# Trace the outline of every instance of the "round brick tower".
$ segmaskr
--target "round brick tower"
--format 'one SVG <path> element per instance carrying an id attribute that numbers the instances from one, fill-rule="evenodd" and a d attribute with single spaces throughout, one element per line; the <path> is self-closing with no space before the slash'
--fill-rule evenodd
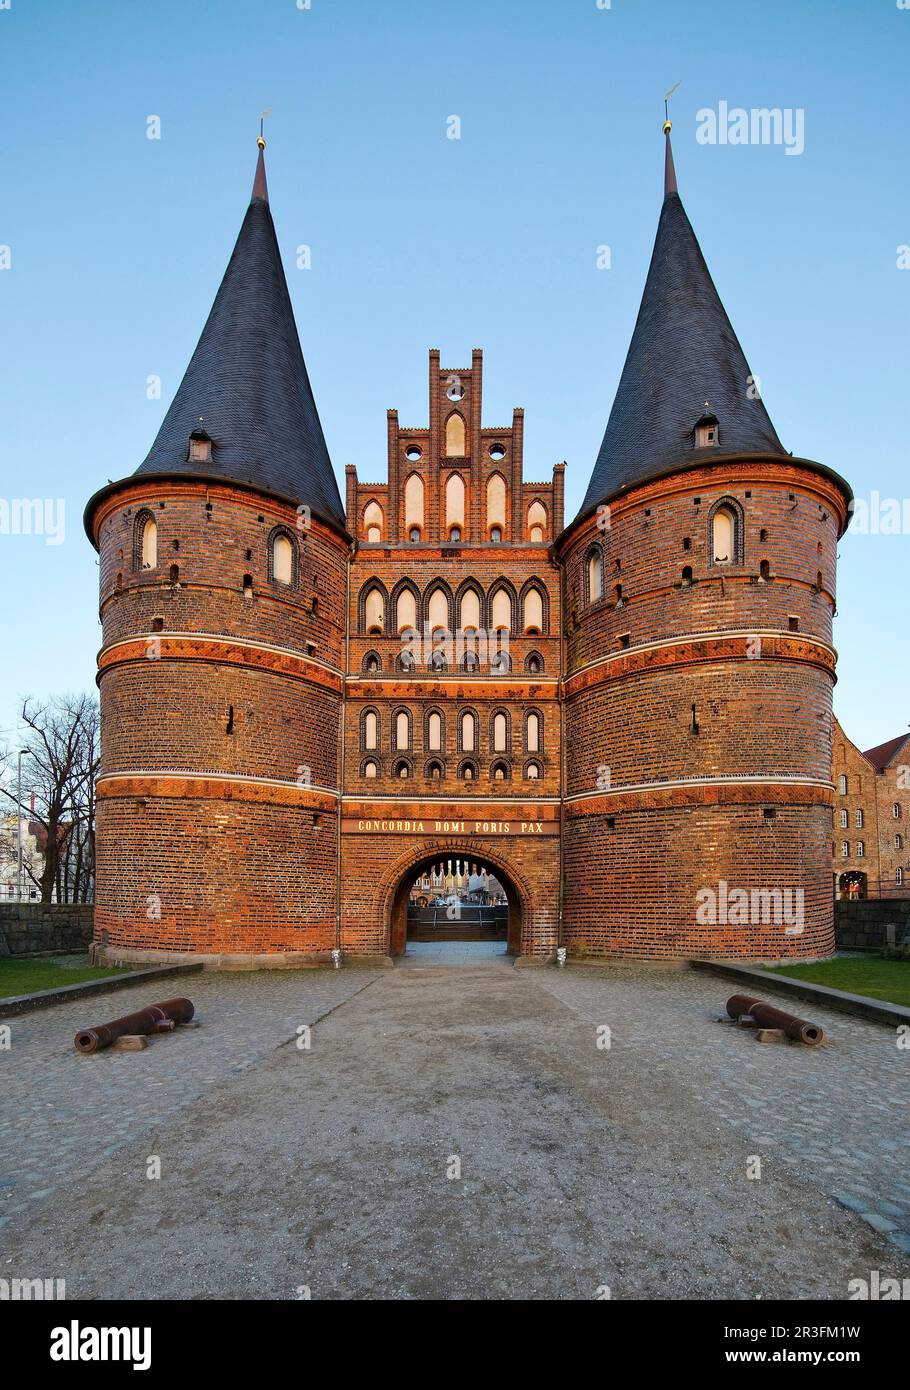
<path id="1" fill-rule="evenodd" d="M 667 124 L 665 199 L 640 311 L 599 456 L 580 513 L 557 541 L 564 568 L 566 629 L 564 866 L 566 942 L 571 952 L 654 958 L 709 955 L 763 959 L 823 955 L 834 949 L 830 846 L 832 829 L 831 736 L 835 653 L 831 644 L 837 542 L 846 525 L 850 490 L 841 478 L 817 463 L 786 454 L 770 421 L 677 192 Z"/>
<path id="2" fill-rule="evenodd" d="M 225 275 L 191 362 L 148 456 L 134 475 L 99 490 L 86 507 L 85 526 L 100 555 L 102 770 L 98 786 L 95 952 L 110 959 L 210 956 L 243 966 L 274 956 L 284 963 L 324 954 L 336 945 L 338 773 L 348 542 L 341 503 L 299 342 L 269 206 L 261 142 L 253 195 Z"/>

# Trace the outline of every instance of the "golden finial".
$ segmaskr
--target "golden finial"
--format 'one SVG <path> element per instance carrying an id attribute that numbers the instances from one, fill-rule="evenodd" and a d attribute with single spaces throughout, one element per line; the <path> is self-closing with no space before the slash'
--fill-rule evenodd
<path id="1" fill-rule="evenodd" d="M 271 108 L 260 112 L 260 134 L 257 140 L 257 145 L 260 150 L 264 150 L 266 146 L 266 142 L 264 138 L 264 119 L 271 114 Z"/>

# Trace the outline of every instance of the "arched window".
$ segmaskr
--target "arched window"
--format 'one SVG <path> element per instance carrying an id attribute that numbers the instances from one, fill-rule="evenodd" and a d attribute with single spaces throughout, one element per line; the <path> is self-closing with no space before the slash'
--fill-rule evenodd
<path id="1" fill-rule="evenodd" d="M 407 672 L 413 672 L 416 668 L 416 659 L 414 653 L 409 650 L 404 650 L 399 655 L 397 659 L 397 666 L 399 670 Z"/>
<path id="2" fill-rule="evenodd" d="M 599 600 L 603 594 L 603 553 L 600 546 L 593 546 L 589 553 L 587 560 L 587 596 L 589 604 Z"/>
<path id="3" fill-rule="evenodd" d="M 365 674 L 376 674 L 380 672 L 382 668 L 381 657 L 375 652 L 369 652 L 363 657 L 362 670 Z"/>
<path id="4" fill-rule="evenodd" d="M 535 500 L 529 505 L 527 517 L 528 531 L 530 541 L 536 543 L 544 541 L 546 535 L 547 521 L 547 513 L 545 508 L 539 500 Z"/>
<path id="5" fill-rule="evenodd" d="M 535 587 L 530 587 L 524 595 L 523 608 L 523 628 L 526 633 L 541 633 L 544 625 L 544 615 L 543 598 L 540 590 Z"/>
<path id="6" fill-rule="evenodd" d="M 379 749 L 379 736 L 378 717 L 376 712 L 368 709 L 363 718 L 363 748 L 368 751 Z"/>
<path id="7" fill-rule="evenodd" d="M 474 588 L 468 588 L 462 595 L 460 602 L 459 625 L 462 631 L 475 631 L 480 629 L 481 623 L 481 601 L 479 593 Z"/>
<path id="8" fill-rule="evenodd" d="M 429 624 L 431 636 L 435 636 L 438 633 L 446 633 L 449 629 L 449 607 L 448 596 L 443 588 L 435 588 L 429 597 L 426 613 L 427 620 Z"/>
<path id="9" fill-rule="evenodd" d="M 508 716 L 502 711 L 498 711 L 493 715 L 492 726 L 492 747 L 494 752 L 507 752 L 509 747 L 509 737 Z"/>
<path id="10" fill-rule="evenodd" d="M 477 652 L 473 650 L 465 651 L 462 661 L 462 671 L 469 673 L 476 673 L 479 669 L 479 658 Z"/>
<path id="11" fill-rule="evenodd" d="M 459 529 L 459 537 L 465 522 L 465 486 L 464 481 L 458 473 L 451 473 L 447 479 L 445 487 L 445 502 L 446 532 L 450 537 L 454 527 Z"/>
<path id="12" fill-rule="evenodd" d="M 490 661 L 490 669 L 493 674 L 505 674 L 510 672 L 512 668 L 510 653 L 504 649 L 500 649 L 495 652 Z"/>
<path id="13" fill-rule="evenodd" d="M 156 568 L 158 563 L 157 548 L 157 524 L 150 512 L 140 513 L 136 523 L 136 534 L 137 568 L 143 570 Z"/>
<path id="14" fill-rule="evenodd" d="M 458 412 L 452 412 L 447 419 L 445 427 L 445 451 L 447 457 L 465 457 L 465 420 Z"/>
<path id="15" fill-rule="evenodd" d="M 491 779 L 497 781 L 502 781 L 509 780 L 510 776 L 510 769 L 508 764 L 503 761 L 496 761 L 491 768 Z"/>
<path id="16" fill-rule="evenodd" d="M 426 766 L 426 777 L 431 780 L 442 780 L 444 773 L 442 763 L 437 760 L 432 760 Z"/>
<path id="17" fill-rule="evenodd" d="M 411 726 L 409 713 L 405 710 L 400 710 L 395 714 L 393 723 L 394 739 L 394 747 L 399 750 L 406 750 L 410 748 L 410 730 Z"/>
<path id="18" fill-rule="evenodd" d="M 365 596 L 363 608 L 364 620 L 364 628 L 367 633 L 383 633 L 385 624 L 385 602 L 382 590 L 374 586 L 369 588 Z"/>
<path id="19" fill-rule="evenodd" d="M 902 813 L 901 804 L 898 802 L 893 803 L 892 814 L 894 819 L 901 819 Z"/>
<path id="20" fill-rule="evenodd" d="M 476 781 L 477 771 L 476 765 L 472 761 L 466 760 L 459 766 L 458 775 L 461 780 L 468 781 Z"/>
<path id="21" fill-rule="evenodd" d="M 404 494 L 405 506 L 405 530 L 409 533 L 411 540 L 419 539 L 424 527 L 424 485 L 422 477 L 416 472 L 410 474 L 406 481 Z M 416 527 L 417 533 L 416 539 L 412 532 Z"/>
<path id="22" fill-rule="evenodd" d="M 709 541 L 711 564 L 715 565 L 726 564 L 743 564 L 742 521 L 742 511 L 738 503 L 730 499 L 725 499 L 715 505 L 709 516 Z"/>
<path id="23" fill-rule="evenodd" d="M 443 747 L 443 722 L 441 714 L 435 710 L 428 713 L 426 728 L 426 746 L 429 751 L 441 751 Z"/>
<path id="24" fill-rule="evenodd" d="M 377 501 L 371 500 L 365 508 L 363 518 L 366 540 L 372 544 L 382 540 L 383 512 Z"/>
<path id="25" fill-rule="evenodd" d="M 460 717 L 459 723 L 460 747 L 464 752 L 473 752 L 477 750 L 476 715 L 470 711 L 464 711 Z"/>
<path id="26" fill-rule="evenodd" d="M 396 630 L 399 635 L 407 629 L 416 630 L 418 626 L 417 603 L 416 595 L 411 589 L 406 587 L 399 592 L 396 602 Z"/>
<path id="27" fill-rule="evenodd" d="M 540 764 L 534 761 L 529 761 L 525 768 L 525 778 L 532 780 L 538 780 L 541 776 L 541 771 Z"/>
<path id="28" fill-rule="evenodd" d="M 526 658 L 525 663 L 525 669 L 530 674 L 541 674 L 544 670 L 544 662 L 543 658 L 539 652 L 530 652 Z"/>
<path id="29" fill-rule="evenodd" d="M 511 632 L 512 623 L 512 606 L 510 594 L 504 587 L 499 587 L 492 597 L 491 616 L 491 623 L 494 630 Z"/>
<path id="30" fill-rule="evenodd" d="M 407 760 L 401 759 L 393 765 L 392 774 L 395 778 L 402 779 L 408 779 L 411 775 L 411 767 Z"/>
<path id="31" fill-rule="evenodd" d="M 363 771 L 364 778 L 377 778 L 379 771 L 378 765 L 375 760 L 370 759 L 364 764 Z"/>
<path id="32" fill-rule="evenodd" d="M 428 665 L 429 669 L 436 672 L 441 672 L 447 669 L 448 664 L 444 648 L 435 648 L 431 653 Z"/>
<path id="33" fill-rule="evenodd" d="M 501 474 L 497 472 L 491 475 L 487 484 L 487 530 L 492 534 L 494 528 L 499 531 L 499 535 L 492 538 L 500 540 L 506 520 L 506 487 L 505 480 Z"/>
<path id="34" fill-rule="evenodd" d="M 539 713 L 532 711 L 527 715 L 526 724 L 526 748 L 528 752 L 535 753 L 540 752 L 542 748 L 542 721 Z"/>
<path id="35" fill-rule="evenodd" d="M 270 564 L 271 578 L 277 583 L 288 586 L 292 585 L 294 581 L 295 557 L 294 546 L 290 537 L 283 531 L 278 531 L 272 535 L 270 553 Z"/>

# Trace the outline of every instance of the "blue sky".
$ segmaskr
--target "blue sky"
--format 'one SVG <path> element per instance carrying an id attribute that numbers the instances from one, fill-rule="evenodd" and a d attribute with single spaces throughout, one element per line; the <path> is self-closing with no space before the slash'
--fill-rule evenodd
<path id="1" fill-rule="evenodd" d="M 91 687 L 98 640 L 96 559 L 81 530 L 81 508 L 98 485 L 133 472 L 146 454 L 205 320 L 250 197 L 259 111 L 266 107 L 271 204 L 311 378 L 336 471 L 353 461 L 363 480 L 384 478 L 385 409 L 397 406 L 403 426 L 426 420 L 426 349 L 438 345 L 445 366 L 468 365 L 472 346 L 485 348 L 485 422 L 507 424 L 513 405 L 526 407 L 526 476 L 547 478 L 554 461 L 567 459 L 567 515 L 579 505 L 597 452 L 636 315 L 660 209 L 662 93 L 681 79 L 672 107 L 679 190 L 784 445 L 846 475 L 859 496 L 905 497 L 907 490 L 909 269 L 898 269 L 898 247 L 910 243 L 906 137 L 910 13 L 891 1 L 612 0 L 466 0 L 450 6 L 415 0 L 310 0 L 133 4 L 14 1 L 0 12 L 0 120 L 3 168 L 0 247 L 10 246 L 10 269 L 0 269 L 0 497 L 65 498 L 65 541 L 0 534 L 5 659 L 0 670 L 0 730 L 14 731 L 17 696 Z M 864 748 L 904 730 L 910 720 L 906 631 L 910 536 L 848 534 L 840 547 L 836 711 Z M 803 109 L 806 150 L 794 158 L 778 146 L 699 145 L 696 112 L 719 105 Z M 295 269 L 295 249 L 312 247 L 312 269 Z M 162 377 L 162 400 L 147 400 L 146 379 Z M 446 118 L 461 117 L 462 140 L 446 139 Z M 599 245 L 611 247 L 612 270 L 596 269 Z M 161 140 L 146 139 L 147 118 L 160 116 Z"/>

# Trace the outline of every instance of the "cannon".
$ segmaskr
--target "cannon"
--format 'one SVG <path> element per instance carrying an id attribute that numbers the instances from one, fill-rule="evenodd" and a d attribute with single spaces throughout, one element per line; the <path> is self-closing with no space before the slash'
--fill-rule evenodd
<path id="1" fill-rule="evenodd" d="M 818 1046 L 824 1041 L 825 1035 L 821 1026 L 798 1018 L 758 999 L 738 993 L 729 999 L 726 1006 L 728 1015 L 746 1026 L 780 1030 L 789 1038 L 809 1046 Z"/>
<path id="2" fill-rule="evenodd" d="M 175 998 L 145 1008 L 95 1028 L 81 1030 L 75 1035 L 74 1044 L 77 1051 L 88 1054 L 110 1047 L 118 1038 L 128 1035 L 146 1035 L 173 1030 L 177 1025 L 189 1023 L 194 1015 L 194 1006 L 188 998 Z"/>

